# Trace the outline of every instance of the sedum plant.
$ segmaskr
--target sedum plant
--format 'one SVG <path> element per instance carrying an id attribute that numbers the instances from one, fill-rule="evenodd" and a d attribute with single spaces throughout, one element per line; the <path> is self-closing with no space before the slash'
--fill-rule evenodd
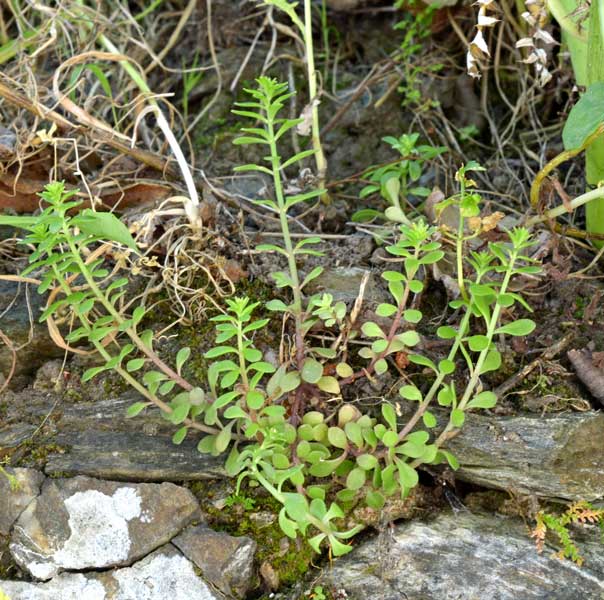
<path id="1" fill-rule="evenodd" d="M 442 146 L 434 147 L 418 143 L 419 139 L 419 133 L 402 134 L 398 139 L 392 136 L 385 137 L 381 140 L 387 143 L 400 154 L 400 159 L 392 163 L 379 167 L 372 167 L 365 174 L 365 178 L 370 182 L 359 192 L 362 199 L 378 192 L 389 205 L 383 214 L 375 209 L 363 209 L 356 212 L 353 216 L 353 220 L 358 221 L 370 220 L 377 217 L 400 223 L 410 223 L 403 207 L 411 197 L 427 197 L 430 193 L 430 189 L 417 185 L 423 173 L 425 163 L 446 152 L 447 148 Z"/>
<path id="2" fill-rule="evenodd" d="M 177 427 L 172 441 L 179 445 L 189 433 L 201 434 L 198 451 L 215 455 L 226 453 L 226 471 L 237 480 L 237 494 L 246 479 L 260 485 L 280 503 L 279 524 L 287 537 L 303 536 L 317 553 L 325 544 L 336 557 L 351 550 L 348 540 L 363 527 L 359 524 L 345 525 L 345 514 L 359 502 L 379 512 L 392 496 L 406 497 L 417 484 L 420 465 L 447 463 L 456 469 L 457 459 L 446 449 L 446 441 L 462 426 L 468 410 L 493 408 L 497 398 L 481 384 L 481 376 L 500 367 L 501 359 L 494 340 L 506 335 L 527 335 L 535 326 L 528 318 L 502 323 L 502 311 L 525 301 L 509 287 L 516 275 L 538 271 L 526 253 L 532 244 L 527 229 L 513 229 L 505 242 L 491 242 L 484 251 L 468 253 L 468 243 L 489 227 L 489 219 L 480 217 L 480 197 L 471 191 L 470 173 L 480 167 L 470 163 L 456 174 L 461 192 L 442 203 L 441 210 L 453 204 L 459 213 L 459 228 L 439 231 L 421 219 L 398 224 L 394 241 L 386 248 L 395 267 L 383 273 L 392 299 L 377 306 L 378 320 L 357 324 L 355 315 L 328 294 L 305 295 L 305 286 L 322 272 L 318 266 L 304 276 L 297 266 L 300 255 L 319 255 L 314 237 L 293 244 L 287 214 L 297 204 L 321 195 L 322 189 L 289 196 L 284 192 L 284 174 L 313 151 L 284 158 L 279 153 L 279 139 L 300 121 L 278 116 L 290 95 L 285 85 L 263 76 L 234 112 L 253 121 L 236 143 L 259 145 L 266 150 L 262 164 L 241 165 L 240 171 L 257 171 L 272 179 L 272 197 L 256 201 L 278 213 L 281 225 L 281 244 L 258 246 L 261 251 L 277 253 L 287 267 L 273 274 L 276 284 L 290 297 L 270 300 L 263 306 L 244 297 L 227 299 L 225 312 L 214 317 L 217 344 L 204 355 L 209 362 L 207 382 L 188 382 L 181 373 L 191 350 L 182 347 L 171 366 L 154 352 L 152 330 L 139 330 L 146 309 L 139 305 L 129 315 L 120 302 L 127 280 L 113 277 L 103 262 L 108 240 L 137 251 L 128 230 L 111 214 L 86 211 L 71 215 L 78 202 L 62 183 L 49 184 L 42 197 L 48 204 L 39 217 L 0 217 L 0 222 L 30 230 L 24 242 L 34 247 L 26 273 L 41 273 L 40 291 L 51 290 L 52 300 L 40 319 L 49 319 L 66 308 L 81 324 L 66 338 L 70 343 L 87 338 L 104 361 L 84 374 L 86 380 L 107 369 L 114 369 L 145 398 L 129 407 L 128 416 L 134 416 L 153 404 Z M 416 307 L 429 270 L 444 258 L 443 238 L 450 238 L 458 255 L 460 297 L 450 304 L 460 315 L 459 325 L 440 327 L 435 334 L 451 343 L 448 352 L 436 361 L 418 351 L 420 336 L 416 329 L 424 317 Z M 343 399 L 346 387 L 363 378 L 376 379 L 392 369 L 400 352 L 421 370 L 422 385 L 406 374 L 398 390 L 398 402 L 408 403 L 410 410 L 401 411 L 387 400 L 364 411 Z M 269 325 L 269 312 L 278 312 L 291 326 L 293 344 L 280 364 L 271 364 L 254 342 Z M 322 330 L 322 346 L 311 343 L 310 330 Z M 353 339 L 364 344 L 358 353 L 350 343 Z"/>

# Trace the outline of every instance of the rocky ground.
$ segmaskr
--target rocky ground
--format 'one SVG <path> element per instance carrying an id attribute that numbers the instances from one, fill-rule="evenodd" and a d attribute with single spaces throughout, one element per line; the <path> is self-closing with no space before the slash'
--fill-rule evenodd
<path id="1" fill-rule="evenodd" d="M 317 597 L 320 589 L 330 598 L 427 599 L 599 599 L 604 597 L 604 565 L 600 535 L 595 527 L 582 528 L 579 535 L 583 566 L 553 558 L 555 543 L 539 555 L 529 532 L 536 509 L 553 501 L 598 500 L 604 497 L 604 416 L 597 410 L 522 413 L 505 410 L 501 414 L 469 415 L 461 434 L 451 441 L 451 449 L 463 465 L 456 473 L 430 472 L 409 501 L 388 507 L 381 516 L 362 509 L 353 515 L 370 527 L 355 540 L 353 552 L 338 561 L 324 561 L 288 540 L 279 530 L 273 505 L 263 499 L 232 504 L 233 486 L 223 473 L 223 459 L 198 454 L 194 439 L 176 447 L 171 441 L 172 427 L 153 410 L 132 421 L 122 417 L 134 398 L 132 391 L 121 391 L 111 379 L 88 387 L 78 383 L 78 361 L 61 374 L 61 360 L 54 359 L 47 330 L 36 329 L 35 343 L 22 349 L 19 359 L 24 368 L 0 400 L 0 455 L 11 465 L 0 479 L 0 588 L 12 600 L 64 599 L 267 598 L 274 596 L 289 600 Z M 11 335 L 26 335 L 29 325 L 26 316 L 13 311 Z M 351 287 L 360 274 L 348 273 L 340 279 Z M 378 287 L 369 289 L 369 302 L 380 299 Z M 347 301 L 345 288 L 332 289 Z M 27 303 L 14 304 L 26 312 Z"/>

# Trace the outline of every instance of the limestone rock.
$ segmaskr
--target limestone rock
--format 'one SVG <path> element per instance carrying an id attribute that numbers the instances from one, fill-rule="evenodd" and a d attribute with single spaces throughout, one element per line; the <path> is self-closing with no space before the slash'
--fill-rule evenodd
<path id="1" fill-rule="evenodd" d="M 6 471 L 9 477 L 2 473 L 0 473 L 0 535 L 8 536 L 13 524 L 21 514 L 39 493 L 44 478 L 43 474 L 33 469 L 19 468 L 15 469 L 7 468 Z M 12 487 L 10 478 L 14 478 L 15 487 Z"/>
<path id="2" fill-rule="evenodd" d="M 586 560 L 581 569 L 571 562 L 553 558 L 546 552 L 538 555 L 522 521 L 514 519 L 475 515 L 465 512 L 456 514 L 443 514 L 430 523 L 410 522 L 396 527 L 391 535 L 375 538 L 361 545 L 348 555 L 336 561 L 332 568 L 326 569 L 319 583 L 331 590 L 345 590 L 348 600 L 363 600 L 370 598 L 385 600 L 473 600 L 477 599 L 510 600 L 600 600 L 604 595 L 604 557 L 596 534 L 591 541 L 581 541 L 581 549 Z"/>
<path id="3" fill-rule="evenodd" d="M 100 574 L 91 574 L 73 573 L 59 575 L 47 583 L 0 582 L 0 589 L 12 600 L 225 600 L 224 596 L 212 590 L 195 572 L 192 564 L 171 545 L 166 545 L 131 567 Z"/>
<path id="4" fill-rule="evenodd" d="M 198 503 L 190 491 L 170 483 L 158 484 L 125 484 L 82 477 L 70 479 L 45 481 L 40 496 L 27 507 L 14 526 L 10 548 L 15 561 L 37 579 L 46 580 L 65 570 L 103 569 L 116 566 L 129 565 L 169 541 L 187 525 L 200 516 Z"/>
<path id="5" fill-rule="evenodd" d="M 228 595 L 243 598 L 251 588 L 253 575 L 253 565 L 256 548 L 256 543 L 248 537 L 235 537 L 222 532 L 214 531 L 204 525 L 189 528 L 171 541 L 190 560 L 199 568 L 204 578 Z"/>

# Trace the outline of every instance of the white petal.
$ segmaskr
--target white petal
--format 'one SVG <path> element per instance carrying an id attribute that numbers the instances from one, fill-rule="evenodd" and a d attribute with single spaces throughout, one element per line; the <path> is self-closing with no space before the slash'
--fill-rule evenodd
<path id="1" fill-rule="evenodd" d="M 533 34 L 535 38 L 542 41 L 547 44 L 557 44 L 556 40 L 552 37 L 550 33 L 544 30 L 540 29 L 539 29 Z"/>
<path id="2" fill-rule="evenodd" d="M 487 56 L 490 56 L 489 50 L 481 30 L 478 30 L 474 38 L 470 44 L 478 48 L 481 52 Z"/>
<path id="3" fill-rule="evenodd" d="M 528 57 L 523 60 L 522 62 L 526 64 L 532 64 L 538 62 L 538 57 L 535 52 L 531 52 Z"/>
<path id="4" fill-rule="evenodd" d="M 548 70 L 544 68 L 539 77 L 539 82 L 542 87 L 543 87 L 552 79 L 552 75 L 551 74 Z"/>
<path id="5" fill-rule="evenodd" d="M 532 38 L 530 37 L 526 37 L 518 40 L 515 45 L 516 48 L 533 47 L 534 47 L 534 42 Z"/>
<path id="6" fill-rule="evenodd" d="M 537 48 L 533 51 L 537 56 L 539 61 L 544 64 L 547 62 L 547 54 L 545 50 L 541 48 Z"/>
<path id="7" fill-rule="evenodd" d="M 499 19 L 498 19 L 484 15 L 479 14 L 478 18 L 477 23 L 479 27 L 492 27 L 495 23 L 499 22 Z"/>
<path id="8" fill-rule="evenodd" d="M 534 17 L 528 12 L 525 12 L 521 14 L 521 18 L 531 26 L 535 26 L 536 25 L 536 21 Z"/>

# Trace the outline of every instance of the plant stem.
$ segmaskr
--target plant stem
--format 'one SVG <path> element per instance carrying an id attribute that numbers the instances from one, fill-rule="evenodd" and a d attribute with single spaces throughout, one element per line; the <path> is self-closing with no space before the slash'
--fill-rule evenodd
<path id="1" fill-rule="evenodd" d="M 79 250 L 72 238 L 71 233 L 65 222 L 63 228 L 63 232 L 66 238 L 74 259 L 80 268 L 81 272 L 90 288 L 96 297 L 118 324 L 122 324 L 124 320 L 121 314 L 118 312 L 98 286 L 91 274 L 87 264 L 82 259 Z M 133 327 L 128 327 L 125 331 L 137 348 L 142 352 L 166 375 L 186 391 L 189 391 L 194 387 L 160 359 L 150 348 L 146 346 Z"/>
<path id="2" fill-rule="evenodd" d="M 304 27 L 303 31 L 306 54 L 307 71 L 307 75 L 309 91 L 309 102 L 311 103 L 312 119 L 312 142 L 315 153 L 315 159 L 317 170 L 319 188 L 324 188 L 327 169 L 327 165 L 320 138 L 320 127 L 318 109 L 318 94 L 317 79 L 314 60 L 314 53 L 312 33 L 312 21 L 311 0 L 304 0 Z M 328 202 L 325 194 L 323 194 L 323 201 Z"/>
<path id="3" fill-rule="evenodd" d="M 246 363 L 244 355 L 243 338 L 243 329 L 241 320 L 237 319 L 237 346 L 239 363 L 242 380 L 243 385 L 246 392 L 249 391 L 249 381 L 247 376 Z"/>
<path id="4" fill-rule="evenodd" d="M 445 378 L 445 374 L 439 372 L 430 389 L 420 404 L 414 415 L 409 420 L 399 434 L 399 440 L 403 441 L 405 437 L 409 434 L 426 411 L 431 403 Z M 456 338 L 447 358 L 452 361 L 455 357 L 463 339 L 467 331 L 471 315 L 469 308 L 465 313 L 460 325 Z"/>
<path id="5" fill-rule="evenodd" d="M 543 213 L 544 214 L 532 217 L 526 221 L 525 225 L 529 227 L 542 222 L 553 219 L 568 213 L 569 209 L 573 210 L 594 200 L 604 198 L 604 187 L 600 187 L 583 194 L 573 199 L 566 205 L 560 205 Z"/>
<path id="6" fill-rule="evenodd" d="M 174 410 L 167 404 L 150 392 L 129 373 L 120 366 L 116 366 L 114 369 L 129 385 L 161 410 L 169 415 Z M 185 424 L 190 427 L 209 434 L 217 434 L 221 431 L 189 419 L 186 419 Z M 58 270 L 54 264 L 52 267 L 55 279 L 59 284 L 67 297 L 73 293 L 63 276 Z M 99 340 L 92 343 L 103 359 L 108 362 L 112 357 Z M 93 330 L 86 319 L 79 317 L 79 321 L 89 334 Z M 74 254 L 72 249 L 72 254 L 76 257 L 80 255 Z M 83 274 L 86 269 L 82 269 Z"/>
<path id="7" fill-rule="evenodd" d="M 269 118 L 267 122 L 267 126 L 274 188 L 278 207 L 281 230 L 288 262 L 289 271 L 292 282 L 293 301 L 292 310 L 295 322 L 296 350 L 297 367 L 301 369 L 304 356 L 304 349 L 302 329 L 302 296 L 299 275 L 296 262 L 295 255 L 289 228 L 286 203 L 283 192 L 283 185 L 280 172 L 281 159 L 278 153 L 275 136 L 273 120 Z"/>
<path id="8" fill-rule="evenodd" d="M 485 335 L 488 339 L 488 343 L 485 349 L 481 351 L 463 395 L 457 406 L 458 409 L 463 411 L 473 394 L 481 374 L 482 367 L 489 353 L 493 337 L 496 331 L 501 310 L 501 304 L 496 303 L 487 328 Z M 518 257 L 518 252 L 514 249 L 511 254 L 507 269 L 499 291 L 499 295 L 505 294 L 513 273 L 513 267 Z M 449 432 L 454 428 L 451 419 L 434 443 L 438 447 L 443 444 L 448 438 Z"/>

